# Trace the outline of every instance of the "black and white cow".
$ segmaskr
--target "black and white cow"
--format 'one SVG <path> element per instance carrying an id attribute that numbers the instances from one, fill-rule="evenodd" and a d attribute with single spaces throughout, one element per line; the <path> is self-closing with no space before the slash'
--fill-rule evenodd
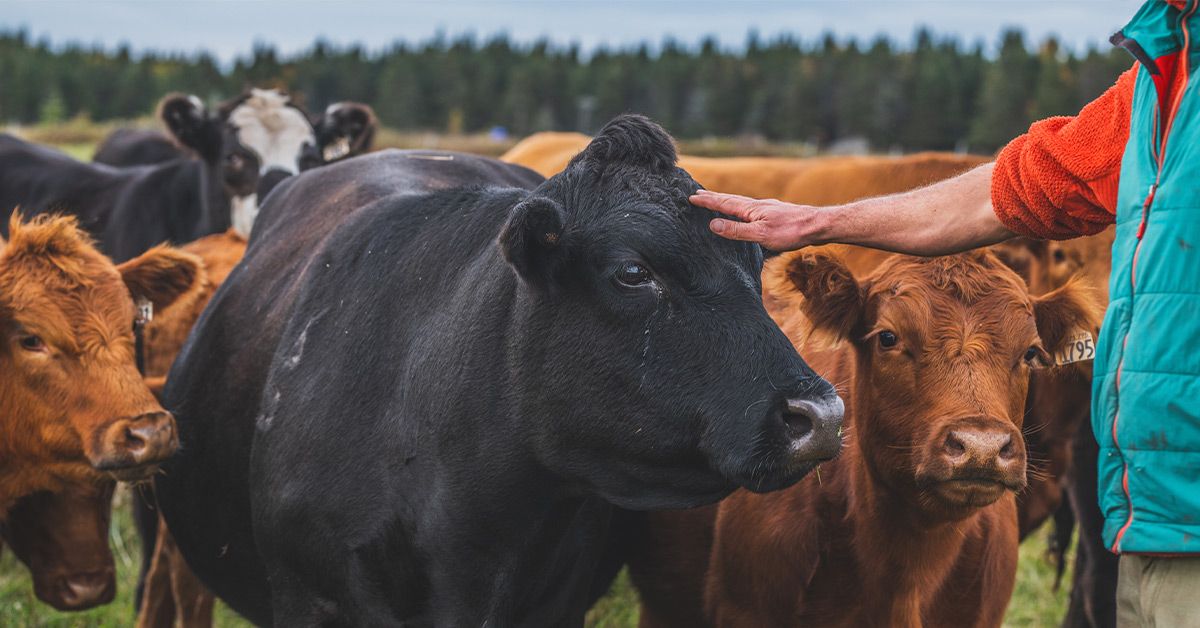
<path id="1" fill-rule="evenodd" d="M 189 565 L 215 593 L 255 623 L 279 625 L 566 626 L 582 624 L 612 507 L 646 510 L 689 507 L 716 501 L 739 486 L 761 491 L 784 488 L 839 451 L 842 404 L 830 385 L 811 371 L 763 308 L 759 276 L 763 258 L 759 247 L 718 238 L 706 226 L 712 214 L 687 203 L 698 184 L 676 165 L 672 141 L 661 128 L 638 115 L 611 121 L 565 171 L 546 181 L 526 168 L 481 157 L 443 152 L 383 151 L 290 178 L 271 194 L 244 259 L 213 298 L 173 367 L 163 398 L 180 426 L 181 451 L 155 480 L 160 507 Z"/>
<path id="2" fill-rule="evenodd" d="M 197 159 L 178 159 L 151 166 L 124 169 L 80 162 L 63 153 L 0 134 L 0 209 L 7 211 L 19 207 L 26 216 L 55 211 L 79 216 L 82 225 L 98 239 L 103 251 L 118 262 L 132 258 L 159 242 L 183 243 L 233 227 L 247 236 L 258 210 L 258 192 L 262 181 L 288 176 L 324 163 L 315 132 L 303 112 L 290 105 L 286 96 L 269 90 L 254 90 L 214 112 L 208 111 L 197 97 L 177 94 L 166 97 L 159 105 L 159 115 L 174 140 L 195 153 Z"/>
<path id="3" fill-rule="evenodd" d="M 309 116 L 324 162 L 328 163 L 370 152 L 378 124 L 374 112 L 367 104 L 346 101 L 332 104 L 320 115 Z M 115 166 L 153 165 L 185 156 L 190 152 L 174 142 L 164 133 L 156 130 L 120 128 L 110 133 L 99 145 L 93 157 L 93 161 Z M 258 198 L 265 198 L 261 185 Z"/>

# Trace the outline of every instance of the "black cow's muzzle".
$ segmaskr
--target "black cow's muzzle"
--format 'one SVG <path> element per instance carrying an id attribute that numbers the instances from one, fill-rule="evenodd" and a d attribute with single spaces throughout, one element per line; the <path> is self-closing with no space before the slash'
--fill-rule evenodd
<path id="1" fill-rule="evenodd" d="M 832 459 L 840 452 L 842 441 L 841 437 L 845 408 L 843 400 L 835 393 L 817 399 L 797 398 L 787 400 L 781 416 L 786 428 L 785 433 L 790 439 L 792 457 L 799 463 L 818 463 Z"/>

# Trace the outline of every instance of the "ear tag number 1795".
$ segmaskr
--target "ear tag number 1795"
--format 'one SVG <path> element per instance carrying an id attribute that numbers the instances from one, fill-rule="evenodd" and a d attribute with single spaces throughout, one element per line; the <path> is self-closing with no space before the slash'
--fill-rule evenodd
<path id="1" fill-rule="evenodd" d="M 1082 361 L 1092 360 L 1095 356 L 1095 342 L 1090 332 L 1082 331 L 1070 337 L 1065 345 L 1055 355 L 1055 364 L 1064 365 Z"/>

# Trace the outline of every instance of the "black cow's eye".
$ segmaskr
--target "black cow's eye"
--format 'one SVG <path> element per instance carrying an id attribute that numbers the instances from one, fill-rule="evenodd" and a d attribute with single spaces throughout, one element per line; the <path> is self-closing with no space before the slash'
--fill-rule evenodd
<path id="1" fill-rule="evenodd" d="M 885 348 L 885 349 L 895 347 L 898 342 L 898 338 L 894 332 L 888 330 L 884 330 L 878 334 L 879 343 L 880 347 Z"/>
<path id="2" fill-rule="evenodd" d="M 24 350 L 37 352 L 46 350 L 46 346 L 43 340 L 39 337 L 35 335 L 26 335 L 19 338 L 19 344 Z"/>
<path id="3" fill-rule="evenodd" d="M 652 281 L 652 277 L 648 269 L 639 263 L 629 262 L 621 265 L 615 276 L 617 281 L 622 284 L 631 287 L 642 286 Z"/>
<path id="4" fill-rule="evenodd" d="M 1035 362 L 1038 358 L 1040 354 L 1039 348 L 1035 346 L 1030 346 L 1032 347 L 1028 348 L 1023 357 L 1024 361 L 1031 364 Z"/>
<path id="5" fill-rule="evenodd" d="M 245 159 L 240 155 L 236 153 L 231 153 L 226 157 L 226 161 L 229 167 L 236 170 L 242 169 L 245 163 Z"/>

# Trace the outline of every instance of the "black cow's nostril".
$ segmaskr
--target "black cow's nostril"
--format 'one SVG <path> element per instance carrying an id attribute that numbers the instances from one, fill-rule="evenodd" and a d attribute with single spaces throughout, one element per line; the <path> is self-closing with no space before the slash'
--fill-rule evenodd
<path id="1" fill-rule="evenodd" d="M 791 431 L 793 436 L 798 438 L 807 434 L 813 430 L 813 421 L 811 417 L 805 414 L 794 413 L 789 410 L 784 412 L 783 419 L 785 423 Z"/>
<path id="2" fill-rule="evenodd" d="M 820 421 L 822 409 L 815 402 L 805 399 L 788 399 L 783 410 L 783 419 L 795 438 L 803 437 L 813 431 L 816 424 Z"/>

